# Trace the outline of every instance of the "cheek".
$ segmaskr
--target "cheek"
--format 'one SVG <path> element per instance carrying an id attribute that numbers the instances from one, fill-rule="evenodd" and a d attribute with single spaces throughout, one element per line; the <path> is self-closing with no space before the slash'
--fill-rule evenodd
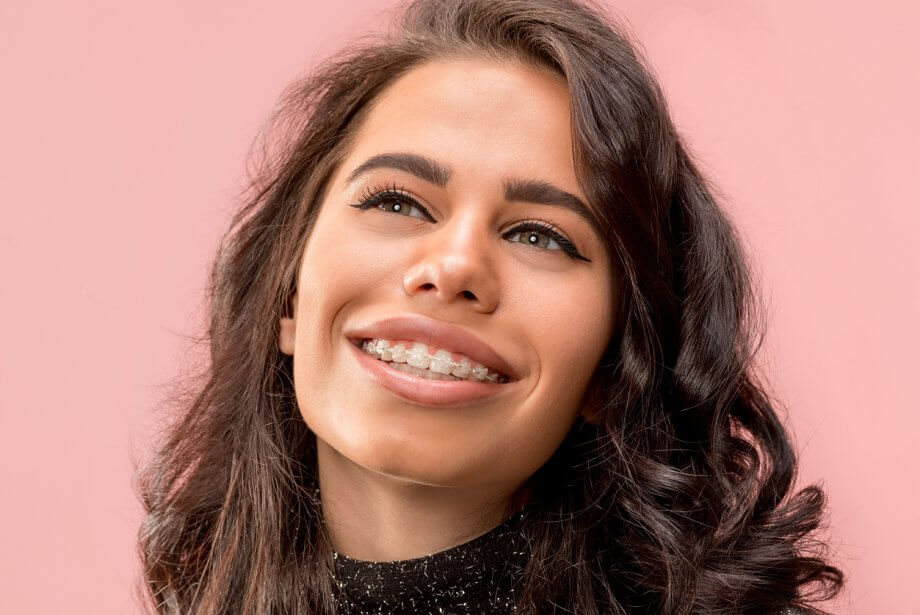
<path id="1" fill-rule="evenodd" d="M 311 289 L 319 296 L 347 301 L 351 299 L 360 299 L 359 292 L 400 281 L 400 265 L 403 261 L 405 248 L 397 242 L 376 241 L 358 228 L 348 226 L 339 216 L 330 216 L 324 220 L 321 216 L 306 249 L 300 280 L 301 287 Z"/>
<path id="2" fill-rule="evenodd" d="M 305 249 L 298 285 L 300 293 L 309 305 L 309 312 L 305 303 L 302 313 L 317 326 L 328 326 L 329 309 L 335 311 L 352 301 L 359 300 L 375 287 L 391 283 L 398 270 L 398 264 L 401 256 L 394 246 L 388 246 L 383 242 L 372 243 L 357 228 L 349 227 L 345 218 L 332 211 L 325 211 L 320 216 Z"/>
<path id="3" fill-rule="evenodd" d="M 589 382 L 612 335 L 613 324 L 611 286 L 603 276 L 594 274 L 564 285 L 531 285 L 526 312 L 521 312 L 521 317 L 531 338 L 539 365 L 539 374 L 533 396 L 532 417 L 541 422 L 563 427 L 570 424 L 580 409 L 580 404 Z"/>
<path id="4" fill-rule="evenodd" d="M 509 307 L 533 347 L 538 367 L 533 389 L 515 412 L 500 449 L 507 467 L 524 474 L 534 471 L 550 457 L 565 437 L 577 416 L 585 390 L 609 341 L 612 330 L 612 309 L 611 285 L 604 271 L 586 271 L 579 277 L 534 280 L 534 276 L 517 275 L 513 279 L 528 280 L 528 284 L 512 285 L 509 289 L 513 298 Z"/>

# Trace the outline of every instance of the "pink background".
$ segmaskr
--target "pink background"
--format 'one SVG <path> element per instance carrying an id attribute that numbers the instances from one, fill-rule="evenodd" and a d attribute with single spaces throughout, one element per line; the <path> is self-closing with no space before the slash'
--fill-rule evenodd
<path id="1" fill-rule="evenodd" d="M 0 515 L 0 613 L 133 613 L 134 539 L 141 512 L 130 487 L 133 455 L 143 453 L 156 422 L 151 409 L 187 348 L 181 335 L 197 333 L 207 266 L 240 186 L 247 147 L 285 83 L 364 30 L 390 2 L 165 2 L 136 4 L 109 2 L 4 2 L 0 8 L 0 74 L 3 78 L 0 252 L 3 327 L 0 363 L 0 480 L 5 494 Z M 917 453 L 919 394 L 908 384 L 917 365 L 920 264 L 918 238 L 918 54 L 916 2 L 678 1 L 625 0 L 616 4 L 635 28 L 671 100 L 676 122 L 721 188 L 755 258 L 773 318 L 763 360 L 786 407 L 802 456 L 802 481 L 824 480 L 832 505 L 830 540 L 851 583 L 837 613 L 903 613 L 913 609 L 918 538 Z"/>

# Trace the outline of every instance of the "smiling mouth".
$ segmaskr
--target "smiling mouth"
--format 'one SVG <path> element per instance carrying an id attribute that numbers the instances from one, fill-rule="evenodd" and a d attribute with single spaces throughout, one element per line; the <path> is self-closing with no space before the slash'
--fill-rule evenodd
<path id="1" fill-rule="evenodd" d="M 437 349 L 420 342 L 408 341 L 395 341 L 372 338 L 349 340 L 363 353 L 398 371 L 408 373 L 423 379 L 436 381 L 475 382 L 487 384 L 505 384 L 513 381 L 507 375 L 488 367 L 461 354 L 442 349 Z"/>

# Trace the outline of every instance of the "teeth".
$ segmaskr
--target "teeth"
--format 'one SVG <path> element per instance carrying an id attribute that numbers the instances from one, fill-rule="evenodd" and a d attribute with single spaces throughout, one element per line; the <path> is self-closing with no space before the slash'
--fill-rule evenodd
<path id="1" fill-rule="evenodd" d="M 392 360 L 393 354 L 389 344 L 386 340 L 378 340 L 377 347 L 381 353 L 380 359 L 388 362 Z"/>
<path id="2" fill-rule="evenodd" d="M 401 342 L 392 347 L 392 351 L 391 353 L 393 361 L 399 363 L 403 363 L 407 361 L 407 355 L 405 347 Z"/>
<path id="3" fill-rule="evenodd" d="M 507 377 L 463 356 L 457 361 L 453 360 L 452 353 L 444 349 L 439 349 L 432 356 L 428 345 L 416 341 L 409 350 L 404 342 L 394 343 L 388 340 L 372 339 L 363 342 L 361 348 L 367 353 L 397 369 L 417 374 L 430 379 L 455 380 L 455 379 L 491 382 L 495 383 L 508 381 Z"/>
<path id="4" fill-rule="evenodd" d="M 413 347 L 409 352 L 407 359 L 407 363 L 412 366 L 422 369 L 428 369 L 431 363 L 431 359 L 428 354 L 428 345 L 421 343 L 415 343 Z"/>
<path id="5" fill-rule="evenodd" d="M 389 365 L 398 370 L 418 375 L 427 379 L 440 380 L 459 380 L 452 376 L 430 371 L 429 369 L 423 369 L 409 365 L 408 363 L 400 363 L 390 362 Z"/>
<path id="6" fill-rule="evenodd" d="M 429 369 L 434 372 L 446 375 L 451 374 L 451 370 L 453 362 L 452 360 L 451 353 L 443 349 L 439 349 L 435 354 L 430 363 Z"/>
<path id="7" fill-rule="evenodd" d="M 470 375 L 471 371 L 471 366 L 469 361 L 466 357 L 462 357 L 459 364 L 453 364 L 452 368 L 450 373 L 455 376 L 459 378 L 466 378 Z"/>

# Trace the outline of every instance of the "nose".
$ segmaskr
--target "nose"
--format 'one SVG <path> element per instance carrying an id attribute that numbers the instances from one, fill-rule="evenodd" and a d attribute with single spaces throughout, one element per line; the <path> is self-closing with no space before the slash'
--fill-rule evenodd
<path id="1" fill-rule="evenodd" d="M 441 301 L 449 304 L 456 301 L 469 304 L 480 313 L 490 313 L 496 309 L 499 299 L 499 287 L 491 260 L 489 231 L 485 230 L 485 224 L 477 222 L 474 216 L 469 216 L 464 219 L 458 218 L 443 223 L 441 228 L 425 237 L 414 256 L 404 276 L 404 287 L 409 296 L 432 295 Z"/>

